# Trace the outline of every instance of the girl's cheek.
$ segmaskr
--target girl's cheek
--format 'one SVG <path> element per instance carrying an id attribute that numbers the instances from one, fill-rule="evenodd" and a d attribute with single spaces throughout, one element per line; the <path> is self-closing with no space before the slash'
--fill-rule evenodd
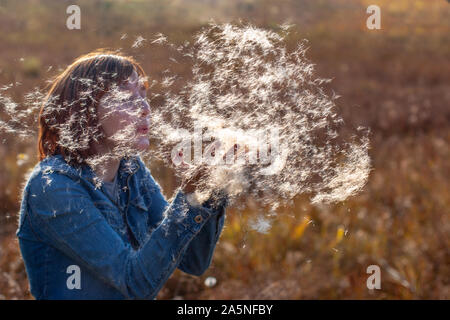
<path id="1" fill-rule="evenodd" d="M 137 118 L 128 112 L 124 110 L 116 109 L 113 113 L 109 114 L 109 115 L 103 122 L 103 126 L 106 132 L 112 135 L 118 131 L 123 129 L 134 128 L 134 124 L 137 123 Z"/>
<path id="2" fill-rule="evenodd" d="M 111 121 L 107 121 L 103 124 L 103 128 L 108 137 L 113 136 L 116 130 L 116 127 L 114 123 L 111 123 Z"/>
<path id="3" fill-rule="evenodd" d="M 116 125 L 128 120 L 129 116 L 127 112 L 123 110 L 117 109 L 112 113 L 111 112 L 110 119 L 112 123 L 113 121 Z"/>
<path id="4" fill-rule="evenodd" d="M 109 115 L 106 119 L 103 120 L 102 125 L 106 133 L 110 136 L 114 135 L 114 134 L 125 125 L 122 124 L 123 120 L 123 116 L 120 115 L 115 112 L 114 113 Z"/>

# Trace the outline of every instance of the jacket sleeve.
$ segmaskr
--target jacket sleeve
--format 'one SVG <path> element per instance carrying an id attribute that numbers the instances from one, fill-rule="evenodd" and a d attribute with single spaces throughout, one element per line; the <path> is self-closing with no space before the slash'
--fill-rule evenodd
<path id="1" fill-rule="evenodd" d="M 225 219 L 225 210 L 228 200 L 226 193 L 217 191 L 201 206 L 197 206 L 198 209 L 202 208 L 210 211 L 212 215 L 188 245 L 186 250 L 183 255 L 178 268 L 182 271 L 186 273 L 199 276 L 205 272 L 210 265 L 216 245 L 224 225 Z M 156 187 L 156 191 L 152 194 L 152 202 L 149 213 L 153 216 L 160 216 L 160 214 L 168 204 L 162 193 L 160 188 L 151 175 L 150 171 L 146 168 L 145 178 L 150 180 L 150 184 Z"/>
<path id="2" fill-rule="evenodd" d="M 44 178 L 40 172 L 30 184 L 28 203 L 32 223 L 36 225 L 42 241 L 60 250 L 75 261 L 121 292 L 127 299 L 153 299 L 176 268 L 193 238 L 197 235 L 213 214 L 211 210 L 205 207 L 193 207 L 188 204 L 186 197 L 182 192 L 178 192 L 173 200 L 165 209 L 161 223 L 156 227 L 137 251 L 133 250 L 129 244 L 122 241 L 118 234 L 111 228 L 101 213 L 95 206 L 87 191 L 76 181 L 69 177 L 62 174 L 52 173 Z"/>
<path id="3" fill-rule="evenodd" d="M 213 196 L 202 205 L 202 206 L 211 210 L 215 213 L 205 224 L 198 234 L 196 236 L 190 243 L 178 267 L 178 268 L 184 272 L 198 276 L 202 275 L 209 267 L 212 260 L 213 254 L 225 222 L 225 209 L 227 201 L 227 197 L 221 197 L 217 199 Z"/>

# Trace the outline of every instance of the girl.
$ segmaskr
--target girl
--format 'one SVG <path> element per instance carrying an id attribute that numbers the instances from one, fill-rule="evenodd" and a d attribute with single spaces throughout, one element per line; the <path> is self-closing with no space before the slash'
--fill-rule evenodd
<path id="1" fill-rule="evenodd" d="M 79 57 L 54 80 L 39 113 L 38 163 L 30 174 L 23 192 L 17 234 L 29 281 L 32 295 L 37 299 L 155 299 L 158 292 L 176 268 L 193 275 L 202 275 L 209 266 L 225 219 L 226 196 L 220 193 L 201 204 L 190 201 L 197 182 L 206 176 L 204 169 L 183 183 L 170 203 L 166 201 L 159 187 L 137 153 L 149 148 L 148 136 L 150 108 L 146 99 L 147 82 L 144 71 L 133 58 L 102 50 Z"/>

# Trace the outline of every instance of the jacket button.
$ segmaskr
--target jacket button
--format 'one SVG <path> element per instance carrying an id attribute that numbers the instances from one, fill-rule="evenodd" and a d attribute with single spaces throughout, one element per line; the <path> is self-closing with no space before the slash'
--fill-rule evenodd
<path id="1" fill-rule="evenodd" d="M 197 215 L 194 219 L 196 223 L 201 223 L 203 221 L 203 217 L 201 215 Z"/>

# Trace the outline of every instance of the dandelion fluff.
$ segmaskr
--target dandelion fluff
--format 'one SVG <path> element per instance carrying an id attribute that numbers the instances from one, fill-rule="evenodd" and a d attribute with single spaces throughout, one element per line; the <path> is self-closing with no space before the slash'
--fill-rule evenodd
<path id="1" fill-rule="evenodd" d="M 220 141 L 221 147 L 216 153 L 221 157 L 234 142 L 248 149 L 245 161 L 239 161 L 209 164 L 209 176 L 201 181 L 198 193 L 205 198 L 216 188 L 226 189 L 232 201 L 240 196 L 254 196 L 261 206 L 270 206 L 274 209 L 292 200 L 295 196 L 305 193 L 310 194 L 312 203 L 328 203 L 341 201 L 358 193 L 366 183 L 370 169 L 367 132 L 357 131 L 351 141 L 346 141 L 338 132 L 343 126 L 343 119 L 336 113 L 334 100 L 336 96 L 327 96 L 321 86 L 330 80 L 314 78 L 314 66 L 305 57 L 305 42 L 299 43 L 296 49 L 289 53 L 284 43 L 288 28 L 284 28 L 281 34 L 251 26 L 220 25 L 212 24 L 199 33 L 191 49 L 185 56 L 192 58 L 192 78 L 179 92 L 165 91 L 165 106 L 153 112 L 159 123 L 153 127 L 153 137 L 159 141 L 155 156 L 169 160 L 167 150 L 173 149 L 175 132 L 182 132 L 182 138 L 188 141 L 189 152 L 193 141 L 199 138 L 195 135 L 196 126 L 201 128 L 203 148 L 213 141 Z M 194 161 L 190 170 L 177 172 L 181 176 L 190 175 L 199 164 Z M 261 139 L 261 134 L 268 131 L 275 134 L 277 139 L 271 139 L 269 134 Z M 268 162 L 261 161 L 261 154 L 268 154 Z M 169 87 L 168 79 L 164 86 Z"/>

